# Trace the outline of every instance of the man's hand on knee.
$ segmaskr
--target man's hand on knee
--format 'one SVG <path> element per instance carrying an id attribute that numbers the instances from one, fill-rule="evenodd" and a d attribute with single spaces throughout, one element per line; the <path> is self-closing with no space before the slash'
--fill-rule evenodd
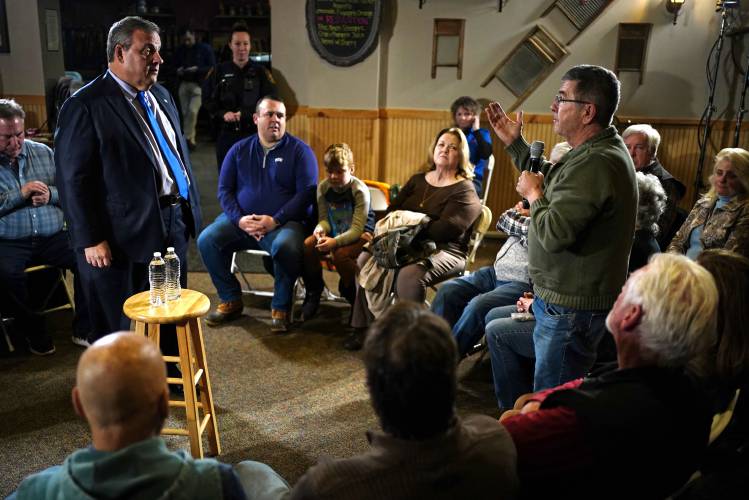
<path id="1" fill-rule="evenodd" d="M 251 214 L 248 221 L 247 220 L 248 233 L 262 236 L 276 229 L 279 225 L 272 216 Z"/>

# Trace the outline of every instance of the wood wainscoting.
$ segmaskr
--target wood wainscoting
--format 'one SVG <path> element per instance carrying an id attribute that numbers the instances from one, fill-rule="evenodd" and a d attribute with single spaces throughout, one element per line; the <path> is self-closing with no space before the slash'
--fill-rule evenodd
<path id="1" fill-rule="evenodd" d="M 428 149 L 438 131 L 452 124 L 450 113 L 446 111 L 399 109 L 368 110 L 313 108 L 301 106 L 288 119 L 288 131 L 308 142 L 315 152 L 320 166 L 320 176 L 325 175 L 321 156 L 330 144 L 345 142 L 352 148 L 356 165 L 356 175 L 360 178 L 403 184 L 413 174 L 427 165 Z M 667 119 L 620 116 L 621 130 L 634 123 L 649 123 L 659 131 L 662 137 L 658 157 L 667 169 L 687 186 L 688 192 L 679 205 L 687 211 L 694 204 L 695 182 L 699 152 L 697 141 L 698 121 L 690 119 Z M 487 203 L 495 216 L 513 205 L 519 200 L 515 187 L 518 174 L 504 148 L 492 132 L 496 165 Z M 525 114 L 523 135 L 528 141 L 541 140 L 545 142 L 547 156 L 553 145 L 563 140 L 554 133 L 550 114 Z M 732 143 L 734 122 L 730 121 L 714 122 L 708 153 L 704 164 L 703 177 L 705 183 L 711 173 L 716 152 Z M 746 147 L 749 136 L 749 127 L 743 127 L 740 144 Z"/>
<path id="2" fill-rule="evenodd" d="M 428 149 L 438 131 L 452 124 L 449 111 L 406 109 L 382 109 L 376 110 L 313 108 L 301 106 L 291 111 L 287 130 L 311 145 L 318 159 L 321 178 L 325 174 L 322 162 L 323 153 L 330 144 L 345 142 L 353 149 L 356 166 L 356 175 L 360 178 L 402 184 L 414 173 L 426 167 L 429 155 Z M 687 211 L 694 204 L 695 180 L 699 155 L 698 138 L 698 119 L 668 119 L 620 116 L 621 130 L 631 123 L 649 123 L 660 132 L 662 139 L 658 157 L 671 174 L 687 185 L 688 193 L 679 205 Z M 496 164 L 489 195 L 488 203 L 495 216 L 516 203 L 519 198 L 514 189 L 518 174 L 504 148 L 492 132 Z M 524 136 L 528 141 L 541 140 L 545 142 L 547 154 L 561 138 L 554 133 L 550 114 L 525 114 Z M 704 185 L 712 171 L 715 152 L 733 143 L 734 122 L 729 120 L 714 122 L 703 172 Z M 26 128 L 39 128 L 47 121 L 45 96 L 32 95 L 5 95 L 4 98 L 14 98 L 26 111 Z M 749 143 L 749 126 L 744 126 L 740 138 L 740 145 L 746 148 Z"/>
<path id="3" fill-rule="evenodd" d="M 28 95 L 12 94 L 10 95 L 4 95 L 1 97 L 8 99 L 13 99 L 22 106 L 26 114 L 25 121 L 25 128 L 39 128 L 47 122 L 47 110 L 46 99 L 44 95 Z"/>

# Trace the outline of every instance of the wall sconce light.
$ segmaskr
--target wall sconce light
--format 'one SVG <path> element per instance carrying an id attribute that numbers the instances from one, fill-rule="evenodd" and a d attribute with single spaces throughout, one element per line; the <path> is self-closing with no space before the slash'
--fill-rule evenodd
<path id="1" fill-rule="evenodd" d="M 673 14 L 673 24 L 676 25 L 677 23 L 677 17 L 684 4 L 685 0 L 666 0 L 666 9 L 669 13 Z"/>

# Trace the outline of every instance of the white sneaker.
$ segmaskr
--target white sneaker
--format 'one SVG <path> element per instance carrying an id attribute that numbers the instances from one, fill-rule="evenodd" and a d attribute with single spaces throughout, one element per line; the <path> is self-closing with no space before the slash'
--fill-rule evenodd
<path id="1" fill-rule="evenodd" d="M 72 343 L 73 343 L 78 346 L 86 348 L 90 347 L 90 342 L 85 338 L 79 337 L 75 335 L 74 334 L 71 338 Z"/>

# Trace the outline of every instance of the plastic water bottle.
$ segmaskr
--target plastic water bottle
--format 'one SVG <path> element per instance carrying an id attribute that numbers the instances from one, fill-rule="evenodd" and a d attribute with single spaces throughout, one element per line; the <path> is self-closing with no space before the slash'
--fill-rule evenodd
<path id="1" fill-rule="evenodd" d="M 180 277 L 180 262 L 179 258 L 175 252 L 174 247 L 168 247 L 166 255 L 164 257 L 164 261 L 166 265 L 166 296 L 168 301 L 171 301 L 179 299 L 181 294 Z"/>
<path id="2" fill-rule="evenodd" d="M 150 300 L 150 304 L 153 306 L 163 306 L 166 302 L 166 278 L 165 263 L 161 256 L 161 252 L 154 252 L 152 260 L 149 265 Z"/>

